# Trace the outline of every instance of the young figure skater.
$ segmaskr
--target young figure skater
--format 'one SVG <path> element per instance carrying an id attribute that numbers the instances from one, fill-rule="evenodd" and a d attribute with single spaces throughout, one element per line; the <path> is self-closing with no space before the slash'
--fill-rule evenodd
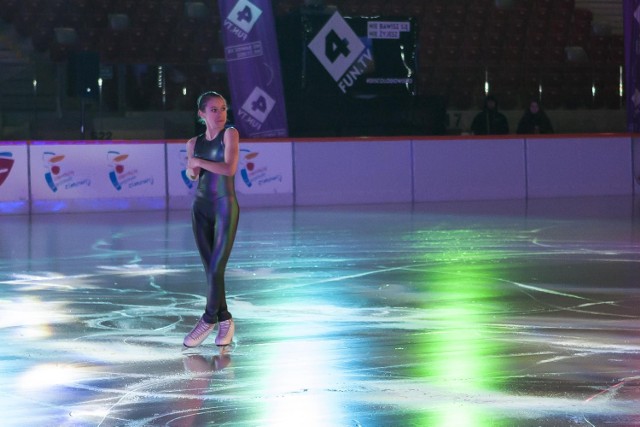
<path id="1" fill-rule="evenodd" d="M 187 174 L 193 181 L 198 180 L 197 190 L 192 208 L 192 223 L 195 240 L 203 263 L 207 281 L 206 309 L 193 329 L 184 339 L 184 347 L 194 347 L 200 345 L 207 337 L 218 322 L 218 331 L 215 340 L 215 345 L 224 346 L 231 343 L 235 328 L 233 320 L 226 303 L 224 278 L 226 265 L 232 249 L 239 219 L 239 208 L 236 197 L 234 179 L 238 163 L 239 151 L 239 132 L 233 127 L 225 128 L 227 120 L 227 104 L 225 98 L 217 92 L 205 92 L 197 99 L 199 121 L 205 123 L 206 131 L 202 134 L 187 141 Z"/>

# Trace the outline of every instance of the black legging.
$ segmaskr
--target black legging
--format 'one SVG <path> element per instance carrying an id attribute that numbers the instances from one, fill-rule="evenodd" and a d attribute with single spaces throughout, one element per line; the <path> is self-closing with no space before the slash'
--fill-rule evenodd
<path id="1" fill-rule="evenodd" d="M 225 271 L 234 241 L 239 217 L 239 207 L 235 196 L 217 198 L 212 201 L 204 199 L 195 199 L 192 210 L 192 225 L 195 239 L 205 270 L 208 286 L 206 308 L 203 317 L 204 321 L 211 324 L 231 319 L 232 315 L 228 310 L 225 292 Z"/>

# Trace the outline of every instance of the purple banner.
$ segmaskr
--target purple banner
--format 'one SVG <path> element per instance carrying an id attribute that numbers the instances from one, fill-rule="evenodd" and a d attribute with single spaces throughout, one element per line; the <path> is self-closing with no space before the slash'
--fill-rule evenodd
<path id="1" fill-rule="evenodd" d="M 626 66 L 625 85 L 627 112 L 627 127 L 629 132 L 640 132 L 640 0 L 624 0 L 624 9 L 623 14 L 624 18 L 625 48 L 625 62 Z"/>
<path id="2" fill-rule="evenodd" d="M 287 117 L 280 68 L 280 63 L 271 0 L 218 0 L 222 21 L 222 30 L 232 107 L 236 125 L 242 137 L 249 138 L 274 137 L 288 137 Z"/>

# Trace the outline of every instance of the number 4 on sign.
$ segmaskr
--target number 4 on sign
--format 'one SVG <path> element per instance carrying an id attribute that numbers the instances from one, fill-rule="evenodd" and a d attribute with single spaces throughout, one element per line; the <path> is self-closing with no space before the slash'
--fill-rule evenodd
<path id="1" fill-rule="evenodd" d="M 308 46 L 318 60 L 336 82 L 339 80 L 358 59 L 361 53 L 365 51 L 366 47 L 363 42 L 340 14 L 336 11 L 331 17 L 312 39 Z"/>
<path id="2" fill-rule="evenodd" d="M 231 24 L 236 26 L 246 33 L 250 33 L 254 25 L 259 19 L 262 13 L 262 10 L 248 0 L 238 0 L 230 11 L 225 22 L 225 26 L 227 26 L 227 20 Z"/>
<path id="3" fill-rule="evenodd" d="M 252 22 L 253 16 L 251 8 L 247 6 L 245 6 L 245 8 L 237 13 L 237 18 L 238 22 L 247 21 L 245 22 L 250 23 Z"/>
<path id="4" fill-rule="evenodd" d="M 252 107 L 253 111 L 259 111 L 263 113 L 265 113 L 267 109 L 267 104 L 266 99 L 262 96 L 261 96 L 253 102 L 252 103 Z"/>
<path id="5" fill-rule="evenodd" d="M 325 55 L 332 63 L 336 61 L 340 55 L 348 57 L 350 53 L 348 46 L 349 44 L 347 38 L 341 38 L 333 29 L 327 33 L 325 40 Z"/>

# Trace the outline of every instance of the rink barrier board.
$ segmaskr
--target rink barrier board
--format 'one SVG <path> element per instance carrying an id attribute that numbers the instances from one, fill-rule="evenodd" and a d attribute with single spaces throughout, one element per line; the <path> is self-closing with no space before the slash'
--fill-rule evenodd
<path id="1" fill-rule="evenodd" d="M 640 189 L 640 136 L 633 134 L 591 134 L 524 137 L 364 137 L 242 140 L 236 181 L 236 188 L 240 205 L 246 207 L 308 205 L 361 204 L 476 200 L 510 200 L 563 197 L 635 195 Z M 27 213 L 175 209 L 189 209 L 195 192 L 195 183 L 186 178 L 186 141 L 164 140 L 129 140 L 121 141 L 0 141 L 0 213 L 9 214 Z"/>

